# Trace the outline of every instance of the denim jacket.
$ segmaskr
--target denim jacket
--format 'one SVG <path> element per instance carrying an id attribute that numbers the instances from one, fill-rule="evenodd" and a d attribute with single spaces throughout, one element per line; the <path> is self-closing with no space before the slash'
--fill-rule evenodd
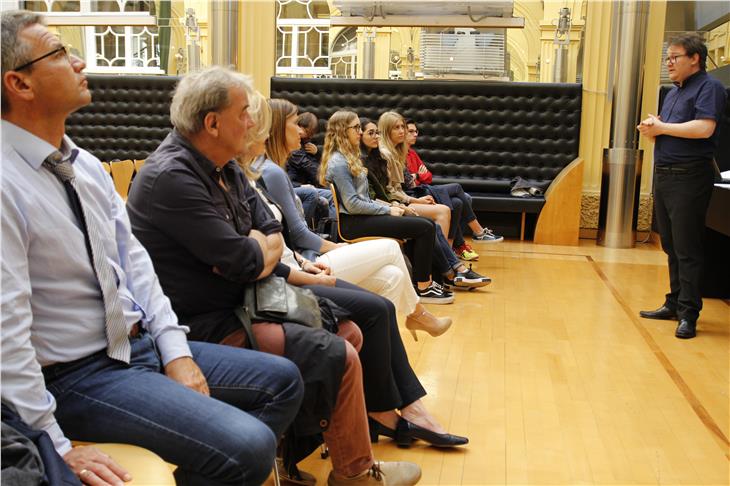
<path id="1" fill-rule="evenodd" d="M 356 177 L 352 175 L 348 164 L 344 156 L 338 152 L 334 152 L 328 164 L 326 172 L 326 180 L 334 184 L 336 188 L 340 202 L 340 212 L 344 214 L 357 215 L 386 215 L 390 213 L 390 208 L 372 201 L 369 195 L 367 176 L 365 172 Z"/>

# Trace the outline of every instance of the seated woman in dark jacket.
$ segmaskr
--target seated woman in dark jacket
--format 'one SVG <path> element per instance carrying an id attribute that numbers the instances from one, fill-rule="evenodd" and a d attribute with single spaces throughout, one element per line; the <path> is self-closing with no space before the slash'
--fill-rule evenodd
<path id="1" fill-rule="evenodd" d="M 319 187 L 317 177 L 320 161 L 319 149 L 311 141 L 312 137 L 317 133 L 318 123 L 316 116 L 309 112 L 303 112 L 297 118 L 297 123 L 301 140 L 300 146 L 290 154 L 286 164 L 286 171 L 293 185 L 296 195 L 301 199 L 307 221 L 312 228 L 316 228 L 319 221 L 325 213 L 332 221 L 337 217 L 331 193 L 328 188 Z"/>

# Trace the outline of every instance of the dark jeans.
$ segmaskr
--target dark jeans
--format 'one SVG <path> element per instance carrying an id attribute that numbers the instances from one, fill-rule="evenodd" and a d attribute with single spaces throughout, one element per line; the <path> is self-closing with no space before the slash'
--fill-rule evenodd
<path id="1" fill-rule="evenodd" d="M 207 379 L 212 397 L 207 397 L 166 377 L 154 342 L 148 333 L 132 339 L 132 356 L 130 366 L 97 353 L 78 366 L 54 376 L 46 376 L 47 387 L 57 400 L 55 416 L 68 438 L 84 441 L 130 443 L 150 450 L 178 467 L 175 473 L 177 484 L 208 485 L 261 484 L 271 472 L 278 438 L 293 419 L 300 405 L 303 390 L 300 373 L 293 363 L 280 357 L 248 350 L 197 342 L 189 342 L 195 361 Z"/>
<path id="2" fill-rule="evenodd" d="M 432 221 L 425 218 L 408 216 L 399 217 L 387 215 L 379 215 L 373 216 L 341 214 L 340 219 L 341 230 L 344 237 L 351 239 L 370 236 L 378 236 L 409 240 L 413 242 L 406 246 L 413 269 L 413 279 L 417 282 L 425 282 L 430 280 L 435 241 L 435 225 Z"/>
<path id="3" fill-rule="evenodd" d="M 456 183 L 452 183 L 444 185 L 449 194 L 454 210 L 452 211 L 452 220 L 454 246 L 459 247 L 465 243 L 462 227 L 465 225 L 477 219 L 472 207 L 472 197 L 465 193 L 461 185 Z M 453 219 L 456 216 L 456 220 Z"/>
<path id="4" fill-rule="evenodd" d="M 336 287 L 320 286 L 307 286 L 317 295 L 328 298 L 352 313 L 352 318 L 361 330 L 363 335 L 363 344 L 359 354 L 363 370 L 363 385 L 367 410 L 375 412 L 391 410 L 404 407 L 426 395 L 425 390 L 416 376 L 411 366 L 399 332 L 395 309 L 393 302 L 338 278 Z"/>
<path id="5" fill-rule="evenodd" d="M 694 321 L 698 319 L 702 304 L 700 292 L 700 282 L 704 251 L 705 216 L 712 193 L 714 174 L 710 163 L 706 161 L 697 163 L 666 166 L 657 166 L 654 188 L 656 219 L 663 249 L 668 257 L 670 284 L 670 291 L 666 296 L 665 305 L 677 311 L 678 317 Z"/>
<path id="6" fill-rule="evenodd" d="M 436 243 L 442 253 L 447 265 L 448 265 L 448 270 L 455 270 L 461 266 L 461 264 L 451 247 L 446 238 L 441 231 L 437 231 L 436 238 Z"/>

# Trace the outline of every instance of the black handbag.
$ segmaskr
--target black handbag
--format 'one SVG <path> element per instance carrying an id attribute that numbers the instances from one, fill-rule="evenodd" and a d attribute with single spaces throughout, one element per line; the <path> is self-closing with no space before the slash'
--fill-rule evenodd
<path id="1" fill-rule="evenodd" d="M 289 285 L 284 278 L 272 274 L 247 286 L 244 295 L 244 309 L 251 321 L 272 322 L 291 322 L 314 328 L 322 328 L 322 317 L 318 300 L 316 296 L 309 290 Z"/>

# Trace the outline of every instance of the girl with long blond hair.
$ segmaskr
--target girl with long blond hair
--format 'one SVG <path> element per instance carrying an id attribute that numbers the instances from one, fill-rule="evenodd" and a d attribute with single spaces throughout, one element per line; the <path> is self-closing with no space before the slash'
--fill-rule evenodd
<path id="1" fill-rule="evenodd" d="M 404 175 L 407 150 L 405 119 L 398 113 L 390 111 L 381 115 L 378 122 L 380 136 L 378 144 L 380 155 L 387 163 L 388 180 L 382 182 L 385 187 L 389 199 L 401 201 L 417 214 L 433 220 L 439 225 L 440 229 L 436 235 L 438 248 L 445 259 L 450 269 L 444 276 L 444 280 L 448 287 L 475 288 L 485 286 L 491 283 L 491 279 L 481 275 L 460 262 L 448 240 L 451 211 L 448 206 L 441 204 L 436 204 L 433 197 L 429 195 L 418 198 L 407 195 L 403 190 Z"/>
<path id="2" fill-rule="evenodd" d="M 408 445 L 415 439 L 422 439 L 439 446 L 463 445 L 469 441 L 465 438 L 448 434 L 427 411 L 421 400 L 425 392 L 410 365 L 398 328 L 394 306 L 385 299 L 342 281 L 349 280 L 353 283 L 368 282 L 373 285 L 382 280 L 392 280 L 395 274 L 401 283 L 406 282 L 405 286 L 395 286 L 400 290 L 383 292 L 414 311 L 410 313 L 405 325 L 412 330 L 419 329 L 440 334 L 450 327 L 451 319 L 436 319 L 419 304 L 408 279 L 408 274 L 397 242 L 387 239 L 380 239 L 344 246 L 322 256 L 315 262 L 302 261 L 300 255 L 285 251 L 282 261 L 292 267 L 292 272 L 300 273 L 299 266 L 314 277 L 321 276 L 319 281 L 314 280 L 309 287 L 317 294 L 331 299 L 365 321 L 362 327 L 363 341 L 360 357 L 363 367 L 366 403 L 370 419 L 371 438 L 377 440 L 378 434 L 393 437 L 401 445 Z M 240 161 L 245 167 L 264 152 L 267 135 L 261 130 L 252 129 L 246 155 Z M 259 104 L 254 100 L 249 111 L 255 123 L 265 123 L 267 105 L 258 110 Z M 411 296 L 396 296 L 397 292 L 409 293 L 408 288 Z M 276 205 L 271 205 L 272 212 L 280 214 Z M 369 319 L 384 311 L 386 316 Z M 328 286 L 327 279 L 336 286 Z"/>
<path id="3" fill-rule="evenodd" d="M 388 180 L 384 182 L 389 199 L 398 201 L 406 205 L 419 216 L 423 216 L 433 220 L 438 224 L 444 234 L 448 236 L 451 214 L 450 209 L 445 205 L 437 204 L 432 196 L 415 197 L 407 195 L 402 188 L 404 181 L 404 175 L 407 151 L 405 140 L 406 131 L 404 118 L 396 112 L 389 111 L 382 114 L 378 120 L 378 129 L 380 133 L 379 142 L 379 151 L 381 156 L 387 163 L 387 170 Z"/>

